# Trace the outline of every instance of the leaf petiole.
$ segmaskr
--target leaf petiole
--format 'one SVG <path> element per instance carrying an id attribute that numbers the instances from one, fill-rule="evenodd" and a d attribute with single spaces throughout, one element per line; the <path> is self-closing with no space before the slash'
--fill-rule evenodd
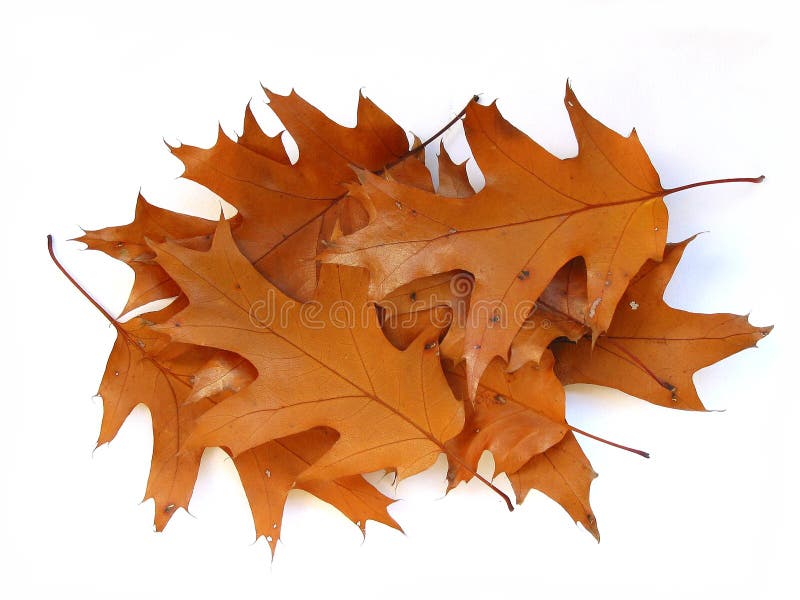
<path id="1" fill-rule="evenodd" d="M 751 178 L 729 178 L 712 180 L 697 182 L 673 188 L 663 190 L 664 196 L 686 190 L 697 187 L 720 184 L 731 183 L 762 183 L 765 179 L 765 175 L 760 175 L 762 176 Z"/>
<path id="2" fill-rule="evenodd" d="M 569 425 L 568 426 L 572 432 L 580 434 L 584 436 L 606 444 L 641 456 L 645 458 L 650 458 L 650 454 L 646 451 L 640 450 L 616 443 L 587 432 L 573 426 Z"/>
<path id="3" fill-rule="evenodd" d="M 471 104 L 478 101 L 479 95 L 474 95 L 463 109 L 450 121 L 434 134 L 418 146 L 409 150 L 401 156 L 387 164 L 381 169 L 372 173 L 379 175 L 383 173 L 412 156 L 423 150 L 432 142 L 438 138 L 457 122 L 465 116 L 466 112 Z"/>
<path id="4" fill-rule="evenodd" d="M 47 239 L 48 251 L 52 261 L 62 273 L 81 293 L 110 323 L 116 327 L 119 325 L 118 321 L 104 308 L 77 282 L 56 257 L 53 246 L 53 239 L 52 235 L 48 234 Z"/>

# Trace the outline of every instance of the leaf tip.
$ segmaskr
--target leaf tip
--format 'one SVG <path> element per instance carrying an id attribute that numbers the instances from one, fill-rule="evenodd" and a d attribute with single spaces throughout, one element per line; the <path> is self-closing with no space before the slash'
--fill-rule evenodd
<path id="1" fill-rule="evenodd" d="M 571 80 L 567 78 L 565 87 L 565 91 L 564 102 L 568 109 L 573 108 L 576 106 L 580 106 L 578 102 L 577 98 L 572 87 Z"/>
<path id="2" fill-rule="evenodd" d="M 586 531 L 590 533 L 595 539 L 598 544 L 601 540 L 600 537 L 599 528 L 598 530 L 596 519 L 592 513 L 587 513 L 586 517 L 586 521 L 581 523 Z"/>

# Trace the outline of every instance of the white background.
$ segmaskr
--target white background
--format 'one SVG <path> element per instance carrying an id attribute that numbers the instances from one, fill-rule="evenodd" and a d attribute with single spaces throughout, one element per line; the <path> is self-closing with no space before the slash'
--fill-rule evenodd
<path id="1" fill-rule="evenodd" d="M 267 2 L 95 4 L 77 1 L 5 4 L 0 39 L 2 78 L 2 329 L 0 597 L 269 598 L 340 596 L 362 598 L 538 596 L 619 598 L 796 597 L 797 467 L 796 299 L 798 90 L 796 33 L 777 2 L 613 2 L 607 3 L 331 2 L 319 7 Z M 707 230 L 689 249 L 666 296 L 673 305 L 697 311 L 750 312 L 755 325 L 777 324 L 761 345 L 701 372 L 695 379 L 706 405 L 727 412 L 691 415 L 658 408 L 615 392 L 585 387 L 570 390 L 568 414 L 573 425 L 652 452 L 650 461 L 590 441 L 580 440 L 599 475 L 591 492 L 603 539 L 599 545 L 552 502 L 535 492 L 514 514 L 481 485 L 462 487 L 443 499 L 443 467 L 398 485 L 393 513 L 408 535 L 371 523 L 363 544 L 358 530 L 332 509 L 299 494 L 291 499 L 277 556 L 272 563 L 264 540 L 255 544 L 246 501 L 230 462 L 208 450 L 190 515 L 180 511 L 163 534 L 152 533 L 152 502 L 141 504 L 152 444 L 147 411 L 138 409 L 112 444 L 92 452 L 102 412 L 95 393 L 115 333 L 48 261 L 44 236 L 54 234 L 62 261 L 112 312 L 122 307 L 132 278 L 126 268 L 66 240 L 86 229 L 129 222 L 139 186 L 154 203 L 215 213 L 215 200 L 177 177 L 182 169 L 161 141 L 213 144 L 218 120 L 229 134 L 240 130 L 244 106 L 253 96 L 258 117 L 273 133 L 277 125 L 261 103 L 260 82 L 283 94 L 292 87 L 341 122 L 353 125 L 356 96 L 360 88 L 406 128 L 425 138 L 456 114 L 474 92 L 497 98 L 506 117 L 560 156 L 576 151 L 562 99 L 567 76 L 587 110 L 621 133 L 635 125 L 666 187 L 717 177 L 768 175 L 765 184 L 699 188 L 669 198 L 671 241 Z"/>

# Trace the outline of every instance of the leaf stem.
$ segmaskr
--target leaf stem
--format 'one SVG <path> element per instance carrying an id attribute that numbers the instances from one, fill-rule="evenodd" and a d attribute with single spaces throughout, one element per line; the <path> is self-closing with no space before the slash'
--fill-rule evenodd
<path id="1" fill-rule="evenodd" d="M 619 444 L 584 431 L 574 426 L 568 425 L 571 431 L 578 433 L 584 436 L 606 444 L 641 456 L 645 458 L 650 458 L 650 454 L 648 452 L 636 449 Z"/>
<path id="2" fill-rule="evenodd" d="M 421 151 L 443 134 L 451 127 L 465 116 L 466 112 L 471 104 L 478 101 L 479 95 L 474 95 L 461 111 L 449 122 L 438 131 L 418 146 L 409 150 L 399 157 L 385 165 L 382 169 L 372 172 L 378 176 L 383 173 L 412 156 Z"/>
<path id="3" fill-rule="evenodd" d="M 474 470 L 466 465 L 455 453 L 449 451 L 443 447 L 445 454 L 460 464 L 462 468 L 463 468 L 501 497 L 505 502 L 509 511 L 514 512 L 514 506 L 507 494 L 498 488 L 491 482 L 477 472 L 477 468 Z"/>
<path id="4" fill-rule="evenodd" d="M 77 282 L 56 257 L 53 246 L 53 236 L 48 234 L 47 239 L 48 251 L 53 262 L 62 273 L 81 293 L 110 323 L 116 327 L 119 325 L 118 321 L 103 307 Z"/>
<path id="5" fill-rule="evenodd" d="M 509 512 L 514 512 L 514 506 L 507 494 L 504 493 L 491 482 L 476 472 L 476 476 L 480 481 L 486 485 L 493 491 L 502 497 L 506 504 Z"/>
<path id="6" fill-rule="evenodd" d="M 720 179 L 697 182 L 677 187 L 664 190 L 663 194 L 664 196 L 697 187 L 728 183 L 761 183 L 765 178 L 764 174 L 760 176 L 752 178 L 732 178 Z"/>

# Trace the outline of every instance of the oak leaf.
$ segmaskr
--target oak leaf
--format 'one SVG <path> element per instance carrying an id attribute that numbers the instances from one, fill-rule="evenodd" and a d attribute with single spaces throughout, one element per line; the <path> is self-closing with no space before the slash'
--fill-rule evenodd
<path id="1" fill-rule="evenodd" d="M 241 453 L 233 458 L 252 512 L 257 537 L 264 537 L 274 553 L 281 534 L 284 507 L 291 489 L 301 489 L 332 505 L 342 512 L 365 533 L 367 520 L 380 522 L 397 529 L 402 529 L 387 512 L 387 507 L 394 501 L 381 493 L 361 476 L 352 476 L 330 481 L 313 481 L 297 482 L 296 478 L 332 446 L 338 436 L 335 431 L 321 426 L 307 431 L 271 441 Z M 237 355 L 221 353 L 207 363 L 195 376 L 193 392 L 187 402 L 196 402 L 206 398 L 218 404 L 251 384 L 259 375 L 250 363 Z"/>
<path id="2" fill-rule="evenodd" d="M 301 489 L 334 506 L 342 512 L 365 533 L 367 520 L 380 522 L 397 529 L 402 529 L 387 512 L 387 507 L 394 501 L 380 492 L 360 475 L 353 475 L 331 480 L 314 480 L 297 482 L 298 476 L 306 470 L 335 443 L 338 436 L 333 430 L 326 428 L 316 428 L 269 442 L 238 454 L 233 460 L 240 477 L 252 511 L 257 537 L 264 536 L 273 553 L 281 534 L 282 516 L 288 494 L 293 489 Z"/>
<path id="3" fill-rule="evenodd" d="M 420 161 L 398 161 L 409 153 L 409 142 L 404 130 L 367 98 L 359 96 L 357 123 L 352 129 L 334 122 L 295 93 L 283 96 L 265 90 L 270 101 L 269 106 L 283 122 L 299 147 L 299 159 L 292 165 L 278 136 L 270 138 L 260 128 L 248 107 L 242 136 L 238 142 L 230 139 L 220 130 L 216 144 L 210 150 L 184 145 L 170 148 L 186 167 L 183 177 L 195 181 L 216 193 L 236 208 L 241 218 L 241 225 L 233 231 L 237 246 L 259 271 L 285 293 L 300 301 L 311 299 L 315 290 L 318 268 L 315 259 L 338 222 L 344 233 L 351 233 L 366 223 L 366 214 L 358 202 L 347 196 L 345 184 L 356 180 L 353 167 L 377 171 L 397 162 L 394 175 L 402 180 L 432 191 L 429 172 Z"/>
<path id="4" fill-rule="evenodd" d="M 589 503 L 590 482 L 597 476 L 573 434 L 569 431 L 561 441 L 541 454 L 535 456 L 519 470 L 509 476 L 518 503 L 522 503 L 531 489 L 537 489 L 554 500 L 565 509 L 575 522 L 580 523 L 599 541 L 599 532 L 594 514 Z"/>
<path id="5" fill-rule="evenodd" d="M 168 336 L 151 328 L 154 323 L 163 322 L 185 306 L 185 298 L 157 312 L 136 317 L 122 324 L 108 317 L 117 330 L 117 337 L 111 352 L 98 392 L 103 402 L 103 416 L 97 446 L 110 442 L 117 434 L 124 421 L 137 405 L 144 404 L 151 413 L 153 433 L 153 452 L 145 499 L 153 498 L 155 502 L 155 527 L 161 531 L 178 508 L 187 509 L 199 468 L 202 449 L 186 451 L 182 446 L 182 440 L 188 437 L 197 416 L 212 406 L 213 402 L 208 399 L 192 403 L 185 403 L 193 388 L 193 377 L 208 362 L 224 352 L 208 347 L 199 348 L 184 344 L 170 342 Z"/>
<path id="6" fill-rule="evenodd" d="M 559 442 L 569 429 L 565 419 L 565 394 L 562 386 L 553 371 L 554 361 L 552 354 L 548 352 L 540 365 L 529 364 L 512 374 L 506 372 L 504 363 L 497 359 L 491 363 L 480 383 L 474 404 L 468 398 L 464 365 L 446 365 L 447 377 L 456 396 L 464 401 L 466 409 L 466 420 L 462 432 L 447 443 L 451 457 L 458 457 L 457 461 L 451 458 L 447 485 L 451 489 L 461 482 L 471 477 L 465 466 L 475 473 L 482 453 L 487 450 L 492 453 L 495 463 L 495 473 L 515 473 L 534 456 L 540 454 Z"/>
<path id="7" fill-rule="evenodd" d="M 155 301 L 177 296 L 180 290 L 159 265 L 152 261 L 153 255 L 145 240 L 163 241 L 167 238 L 178 239 L 186 246 L 201 249 L 208 247 L 217 222 L 164 209 L 151 204 L 139 193 L 136 204 L 134 219 L 130 224 L 87 231 L 75 240 L 86 244 L 89 249 L 101 251 L 112 257 L 125 263 L 134 271 L 134 283 L 124 310 L 123 314 Z M 237 224 L 240 218 L 234 217 Z"/>
<path id="8" fill-rule="evenodd" d="M 443 198 L 363 170 L 360 187 L 351 186 L 351 194 L 360 198 L 370 215 L 370 224 L 352 234 L 338 239 L 321 255 L 322 261 L 369 268 L 371 274 L 370 291 L 376 301 L 415 279 L 459 268 L 476 276 L 462 357 L 466 358 L 469 393 L 474 396 L 482 373 L 494 357 L 506 358 L 511 343 L 527 313 L 517 320 L 519 308 L 536 300 L 562 265 L 579 255 L 586 261 L 589 308 L 583 320 L 596 336 L 607 329 L 617 303 L 635 273 L 647 259 L 660 260 L 666 240 L 667 212 L 663 201 L 664 189 L 634 131 L 625 138 L 602 125 L 585 112 L 568 86 L 565 101 L 578 141 L 579 155 L 567 160 L 557 159 L 505 120 L 496 107 L 470 103 L 463 123 L 471 149 L 486 178 L 486 186 L 472 198 Z"/>
<path id="9" fill-rule="evenodd" d="M 553 345 L 558 365 L 557 372 L 563 383 L 591 383 L 615 388 L 658 405 L 681 409 L 702 410 L 703 406 L 692 379 L 695 372 L 739 351 L 752 347 L 771 331 L 772 327 L 755 327 L 749 324 L 747 317 L 730 314 L 697 314 L 670 307 L 663 299 L 664 292 L 691 238 L 681 243 L 668 245 L 663 262 L 648 262 L 633 279 L 622 299 L 609 329 L 592 347 L 591 340 L 583 339 L 577 344 L 561 343 Z"/>
<path id="10" fill-rule="evenodd" d="M 247 359 L 260 373 L 256 380 L 244 390 L 201 415 L 187 444 L 191 447 L 228 446 L 235 456 L 262 443 L 324 425 L 337 431 L 340 437 L 330 450 L 300 475 L 299 479 L 330 479 L 387 468 L 394 469 L 400 478 L 419 472 L 430 466 L 444 449 L 444 442 L 458 433 L 463 425 L 463 406 L 452 396 L 441 369 L 435 343 L 420 337 L 407 351 L 399 351 L 383 338 L 374 310 L 367 306 L 365 271 L 331 266 L 323 267 L 315 303 L 300 304 L 287 297 L 258 273 L 237 249 L 227 222 L 221 221 L 209 252 L 190 251 L 174 243 L 154 244 L 158 262 L 180 286 L 189 299 L 189 306 L 158 328 L 175 341 L 227 349 Z M 337 316 L 334 305 L 357 308 L 359 312 Z M 264 313 L 254 307 L 259 300 L 267 302 Z"/>

